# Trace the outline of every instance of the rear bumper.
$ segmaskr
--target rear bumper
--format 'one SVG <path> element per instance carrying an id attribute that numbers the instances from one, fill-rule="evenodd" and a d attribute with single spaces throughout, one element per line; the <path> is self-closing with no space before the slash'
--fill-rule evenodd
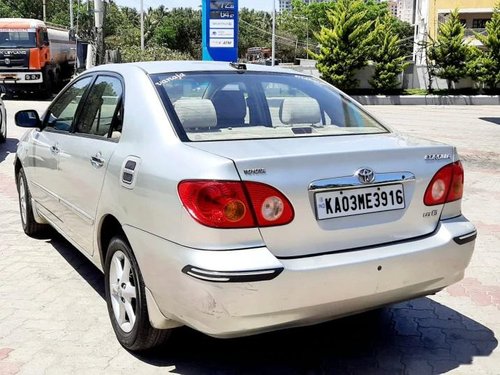
<path id="1" fill-rule="evenodd" d="M 367 310 L 395 302 L 433 293 L 462 279 L 466 268 L 470 261 L 475 243 L 475 227 L 462 216 L 441 222 L 437 231 L 426 238 L 357 251 L 288 260 L 278 260 L 264 247 L 252 249 L 229 251 L 208 251 L 186 248 L 131 227 L 124 228 L 137 257 L 146 285 L 162 315 L 166 318 L 181 322 L 207 334 L 218 337 L 231 337 L 248 335 L 286 327 L 308 325 Z M 266 274 L 268 278 L 260 281 L 252 276 Z M 151 321 L 156 326 L 163 326 L 155 314 L 156 318 Z M 259 271 L 280 270 L 270 277 L 268 273 Z M 196 272 L 191 274 L 186 271 L 194 268 Z M 218 280 L 210 280 L 210 276 L 215 276 Z M 238 275 L 246 277 L 239 280 Z"/>

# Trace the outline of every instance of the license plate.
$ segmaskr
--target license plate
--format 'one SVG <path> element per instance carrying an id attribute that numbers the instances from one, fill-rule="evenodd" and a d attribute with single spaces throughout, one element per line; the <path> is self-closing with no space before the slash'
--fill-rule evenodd
<path id="1" fill-rule="evenodd" d="M 365 214 L 402 209 L 405 208 L 404 190 L 402 184 L 395 184 L 393 185 L 378 186 L 372 187 L 337 190 L 318 193 L 315 196 L 316 209 L 318 221 L 319 220 Z"/>

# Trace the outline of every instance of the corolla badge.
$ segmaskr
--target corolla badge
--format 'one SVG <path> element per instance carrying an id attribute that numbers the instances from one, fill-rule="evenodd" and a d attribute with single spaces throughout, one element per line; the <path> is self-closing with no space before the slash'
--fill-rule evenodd
<path id="1" fill-rule="evenodd" d="M 370 168 L 364 167 L 359 169 L 355 172 L 355 176 L 357 176 L 360 182 L 364 184 L 368 184 L 373 182 L 375 179 L 375 174 L 373 170 Z"/>
<path id="2" fill-rule="evenodd" d="M 446 153 L 442 153 L 440 154 L 429 154 L 425 155 L 424 159 L 427 160 L 442 160 L 451 159 L 451 155 Z"/>

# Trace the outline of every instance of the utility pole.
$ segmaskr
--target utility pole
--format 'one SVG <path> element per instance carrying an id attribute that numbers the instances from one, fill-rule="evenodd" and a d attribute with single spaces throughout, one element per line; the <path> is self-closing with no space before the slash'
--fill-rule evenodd
<path id="1" fill-rule="evenodd" d="M 276 2 L 275 0 L 271 0 L 273 1 L 273 13 L 272 32 L 272 66 L 275 66 L 275 60 L 276 40 Z"/>
<path id="2" fill-rule="evenodd" d="M 140 3 L 140 24 L 141 42 L 141 51 L 144 51 L 144 13 L 143 4 L 143 0 L 141 0 Z"/>
<path id="3" fill-rule="evenodd" d="M 73 0 L 69 0 L 70 19 L 70 28 L 72 31 L 74 27 L 74 23 L 73 6 Z"/>
<path id="4" fill-rule="evenodd" d="M 69 0 L 69 27 L 72 31 L 74 26 L 73 21 L 73 0 Z"/>
<path id="5" fill-rule="evenodd" d="M 96 34 L 95 41 L 96 56 L 95 60 L 97 65 L 101 65 L 104 61 L 104 44 L 103 31 L 104 11 L 103 0 L 94 0 L 94 12 L 95 30 Z"/>
<path id="6" fill-rule="evenodd" d="M 46 0 L 43 0 L 43 21 L 45 24 L 46 20 Z"/>

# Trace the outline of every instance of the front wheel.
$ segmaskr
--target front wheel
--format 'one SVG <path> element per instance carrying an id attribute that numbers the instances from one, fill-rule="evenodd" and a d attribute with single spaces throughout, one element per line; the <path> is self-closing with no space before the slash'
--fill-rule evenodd
<path id="1" fill-rule="evenodd" d="M 112 325 L 117 338 L 121 345 L 132 351 L 144 351 L 160 345 L 169 337 L 171 330 L 160 330 L 153 328 L 150 324 L 146 301 L 144 282 L 139 268 L 130 246 L 124 238 L 117 236 L 112 239 L 108 247 L 105 265 L 105 293 L 108 310 Z"/>
<path id="2" fill-rule="evenodd" d="M 2 143 L 6 142 L 7 136 L 7 125 L 6 118 L 4 122 L 3 114 L 0 107 L 0 128 L 2 128 L 2 130 L 0 132 L 0 143 Z M 3 127 L 2 125 L 3 123 Z"/>
<path id="3" fill-rule="evenodd" d="M 26 177 L 23 169 L 21 168 L 18 173 L 17 178 L 17 183 L 21 221 L 24 232 L 29 236 L 34 236 L 38 235 L 46 229 L 48 225 L 37 223 L 35 219 L 34 219 L 32 203 L 31 202 L 31 195 L 28 186 Z"/>

